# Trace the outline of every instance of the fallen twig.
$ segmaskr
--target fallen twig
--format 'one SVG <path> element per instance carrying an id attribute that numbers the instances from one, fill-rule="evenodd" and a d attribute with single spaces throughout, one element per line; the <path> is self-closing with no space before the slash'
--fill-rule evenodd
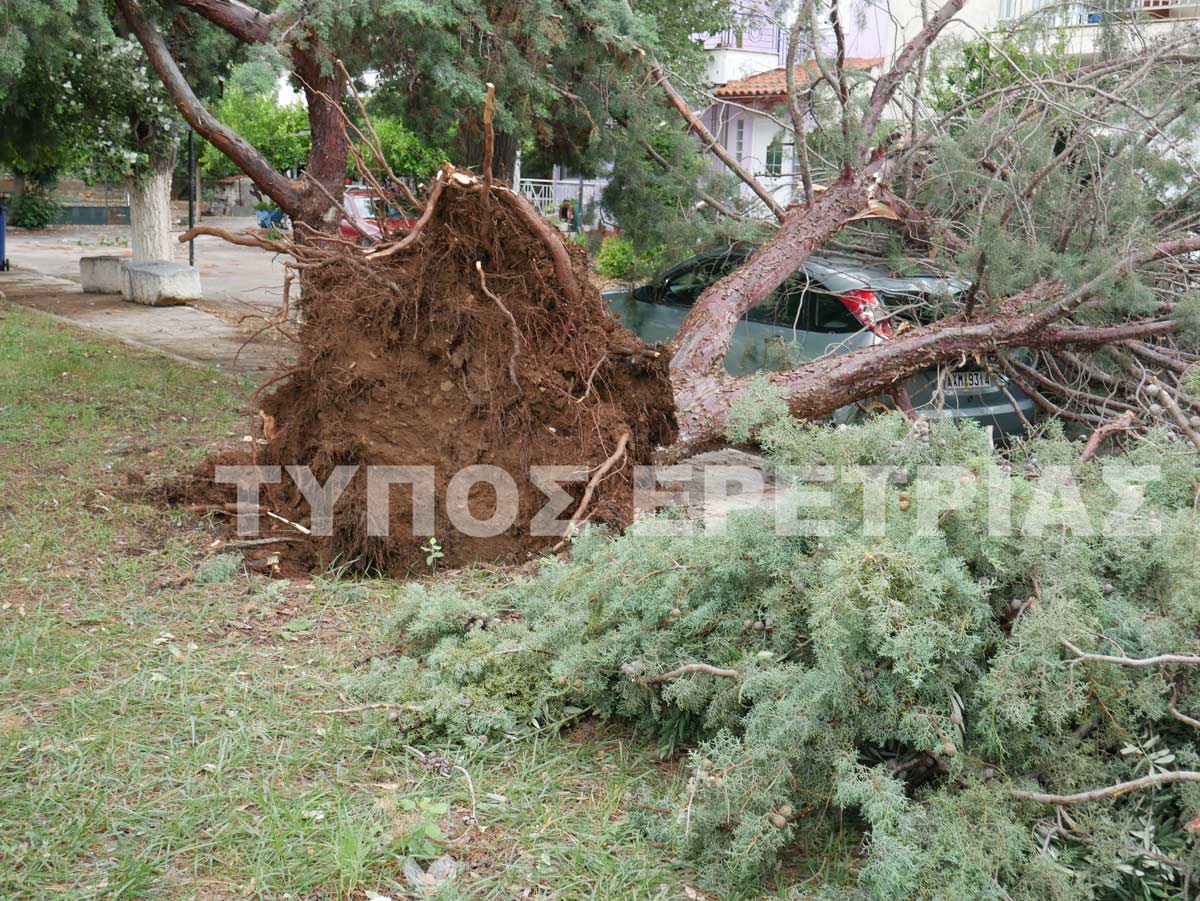
<path id="1" fill-rule="evenodd" d="M 702 673 L 718 677 L 729 678 L 741 678 L 741 673 L 737 670 L 717 667 L 703 663 L 689 663 L 668 672 L 653 676 L 639 677 L 633 680 L 639 684 L 648 685 L 657 684 L 675 679 L 691 673 Z"/>
<path id="2" fill-rule="evenodd" d="M 269 517 L 286 524 L 294 528 L 303 534 L 307 536 L 312 534 L 310 529 L 298 523 L 292 521 L 272 511 L 266 511 L 266 513 Z"/>
<path id="3" fill-rule="evenodd" d="M 1128 657 L 1086 653 L 1064 638 L 1061 643 L 1076 656 L 1077 661 L 1102 662 L 1134 667 L 1145 667 L 1168 664 L 1195 665 L 1200 665 L 1200 656 L 1173 654 L 1166 654 L 1143 658 L 1132 658 Z"/>
<path id="4" fill-rule="evenodd" d="M 279 537 L 239 540 L 227 541 L 215 552 L 219 553 L 233 549 L 246 548 L 279 543 L 292 543 L 303 540 L 292 536 L 280 536 Z"/>
<path id="5" fill-rule="evenodd" d="M 418 711 L 422 708 L 415 705 L 387 702 L 378 702 L 349 707 L 312 710 L 311 712 L 316 715 L 342 715 L 377 710 L 392 710 L 412 712 Z"/>
<path id="6" fill-rule="evenodd" d="M 1039 803 L 1059 805 L 1076 805 L 1106 798 L 1116 797 L 1129 792 L 1148 788 L 1183 782 L 1200 782 L 1200 771 L 1171 771 L 1154 774 L 1103 788 L 1067 795 L 1060 795 L 1013 789 L 1009 791 L 1009 795 L 1018 800 L 1027 800 Z"/>
<path id="7" fill-rule="evenodd" d="M 405 750 L 417 758 L 427 768 L 438 775 L 445 777 L 455 770 L 463 774 L 466 780 L 470 796 L 471 812 L 469 816 L 464 819 L 464 824 L 469 828 L 478 825 L 476 793 L 471 775 L 464 767 L 441 755 L 435 754 L 427 754 L 409 745 L 405 745 Z M 459 840 L 464 836 L 460 836 L 452 842 Z"/>
<path id="8" fill-rule="evenodd" d="M 1085 463 L 1091 460 L 1104 440 L 1115 433 L 1127 430 L 1134 424 L 1135 416 L 1132 411 L 1127 411 L 1114 420 L 1098 427 L 1091 433 L 1079 458 L 1079 463 Z"/>

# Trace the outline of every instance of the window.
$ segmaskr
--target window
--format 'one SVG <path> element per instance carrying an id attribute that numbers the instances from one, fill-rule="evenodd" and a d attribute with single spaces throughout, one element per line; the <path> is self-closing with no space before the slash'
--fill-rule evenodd
<path id="1" fill-rule="evenodd" d="M 660 296 L 663 302 L 685 306 L 693 304 L 702 292 L 706 288 L 734 269 L 744 259 L 738 254 L 724 254 L 713 258 L 694 260 L 682 265 L 676 270 L 666 275 Z"/>
<path id="2" fill-rule="evenodd" d="M 783 145 L 780 135 L 777 135 L 768 146 L 766 151 L 765 174 L 770 177 L 778 177 L 782 175 L 783 171 Z"/>
<path id="3" fill-rule="evenodd" d="M 747 313 L 747 320 L 783 328 L 822 333 L 852 333 L 861 330 L 863 326 L 837 296 L 807 286 L 807 279 L 802 276 L 787 283 L 769 297 Z"/>
<path id="4" fill-rule="evenodd" d="M 744 158 L 745 130 L 745 124 L 744 120 L 739 118 L 735 124 L 734 153 L 735 158 L 740 163 Z"/>

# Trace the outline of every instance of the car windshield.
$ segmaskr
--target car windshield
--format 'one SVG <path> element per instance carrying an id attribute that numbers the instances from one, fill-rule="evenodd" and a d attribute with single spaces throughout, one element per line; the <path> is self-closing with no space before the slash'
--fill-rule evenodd
<path id="1" fill-rule="evenodd" d="M 382 205 L 381 199 L 375 195 L 359 194 L 347 195 L 348 202 L 355 216 L 362 219 L 378 219 L 378 210 Z M 388 219 L 402 218 L 402 214 L 395 207 L 388 205 L 386 209 L 386 215 Z"/>

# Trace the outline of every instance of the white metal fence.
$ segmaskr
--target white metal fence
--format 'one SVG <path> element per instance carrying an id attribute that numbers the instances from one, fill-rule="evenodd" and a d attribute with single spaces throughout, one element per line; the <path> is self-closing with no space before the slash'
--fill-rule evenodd
<path id="1" fill-rule="evenodd" d="M 611 219 L 602 208 L 602 192 L 607 182 L 600 180 L 554 180 L 521 178 L 518 188 L 519 192 L 524 195 L 547 217 L 556 218 L 563 201 L 572 201 L 580 204 L 583 224 L 588 227 L 595 227 L 601 224 L 611 224 Z"/>

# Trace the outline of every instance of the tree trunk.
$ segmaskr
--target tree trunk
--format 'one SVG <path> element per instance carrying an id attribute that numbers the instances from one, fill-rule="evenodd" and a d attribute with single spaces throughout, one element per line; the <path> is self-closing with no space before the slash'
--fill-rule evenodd
<path id="1" fill-rule="evenodd" d="M 176 244 L 171 237 L 171 185 L 174 166 L 175 151 L 172 147 L 168 152 L 150 154 L 148 171 L 129 179 L 132 256 L 134 260 L 164 260 L 173 261 Z"/>
<path id="2" fill-rule="evenodd" d="M 323 67 L 324 58 L 311 43 L 303 48 L 294 47 L 291 55 L 294 68 L 304 86 L 311 136 L 311 147 L 297 202 L 290 206 L 279 204 L 295 223 L 302 223 L 319 231 L 336 230 L 338 218 L 337 205 L 341 203 L 349 149 L 342 111 L 337 104 L 341 96 L 343 83 L 339 72 Z"/>
<path id="3" fill-rule="evenodd" d="M 484 151 L 484 137 L 482 125 L 471 117 L 459 130 L 454 141 L 455 158 L 461 160 L 461 164 L 478 171 L 483 159 Z M 513 135 L 497 130 L 494 135 L 494 144 L 493 173 L 495 178 L 511 185 L 514 177 L 519 143 Z"/>

